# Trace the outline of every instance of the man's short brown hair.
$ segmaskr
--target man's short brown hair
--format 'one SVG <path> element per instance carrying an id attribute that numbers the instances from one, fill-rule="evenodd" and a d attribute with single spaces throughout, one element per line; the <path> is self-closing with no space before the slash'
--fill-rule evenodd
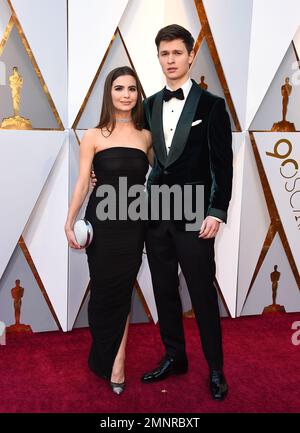
<path id="1" fill-rule="evenodd" d="M 159 30 L 159 31 L 155 39 L 155 43 L 157 47 L 157 50 L 159 50 L 159 46 L 161 41 L 171 41 L 177 39 L 181 39 L 184 43 L 189 54 L 192 50 L 194 45 L 194 39 L 190 32 L 188 30 L 181 26 L 176 24 L 171 24 Z"/>

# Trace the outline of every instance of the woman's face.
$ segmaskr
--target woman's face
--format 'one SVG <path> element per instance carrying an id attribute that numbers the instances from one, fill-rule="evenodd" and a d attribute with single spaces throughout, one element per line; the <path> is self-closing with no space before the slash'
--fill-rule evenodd
<path id="1" fill-rule="evenodd" d="M 116 113 L 126 113 L 130 114 L 131 110 L 135 107 L 138 97 L 137 86 L 135 78 L 130 75 L 124 75 L 119 77 L 113 81 L 112 86 L 111 93 L 113 106 L 115 107 Z"/>

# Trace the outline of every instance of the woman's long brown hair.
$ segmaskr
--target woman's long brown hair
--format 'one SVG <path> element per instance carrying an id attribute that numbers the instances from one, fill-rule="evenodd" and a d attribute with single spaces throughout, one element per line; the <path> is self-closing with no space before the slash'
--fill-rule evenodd
<path id="1" fill-rule="evenodd" d="M 137 102 L 135 106 L 132 110 L 132 119 L 136 129 L 140 130 L 143 129 L 143 111 L 142 100 L 141 85 L 137 75 L 134 70 L 127 66 L 124 66 L 113 69 L 107 76 L 104 86 L 104 92 L 103 96 L 102 107 L 99 124 L 95 127 L 101 129 L 105 128 L 111 134 L 115 127 L 115 109 L 112 102 L 111 91 L 113 82 L 120 76 L 129 75 L 135 78 L 138 93 Z"/>

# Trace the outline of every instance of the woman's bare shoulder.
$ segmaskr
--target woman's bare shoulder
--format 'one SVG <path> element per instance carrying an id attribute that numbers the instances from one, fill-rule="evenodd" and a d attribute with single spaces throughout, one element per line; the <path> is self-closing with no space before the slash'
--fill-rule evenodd
<path id="1" fill-rule="evenodd" d="M 92 136 L 98 135 L 100 130 L 98 129 L 100 128 L 90 128 L 85 131 L 85 135 L 93 137 Z"/>
<path id="2" fill-rule="evenodd" d="M 99 136 L 99 129 L 97 128 L 92 128 L 85 130 L 83 137 L 83 140 L 86 142 L 95 142 L 96 137 Z"/>
<path id="3" fill-rule="evenodd" d="M 141 131 L 143 135 L 144 135 L 146 139 L 151 141 L 151 135 L 150 131 L 146 129 L 142 129 L 142 131 Z"/>
<path id="4" fill-rule="evenodd" d="M 85 130 L 84 134 L 81 140 L 80 141 L 80 146 L 82 150 L 86 149 L 86 150 L 94 152 L 96 147 L 97 139 L 97 134 L 99 134 L 99 130 L 96 129 L 98 128 L 91 128 L 86 130 Z"/>

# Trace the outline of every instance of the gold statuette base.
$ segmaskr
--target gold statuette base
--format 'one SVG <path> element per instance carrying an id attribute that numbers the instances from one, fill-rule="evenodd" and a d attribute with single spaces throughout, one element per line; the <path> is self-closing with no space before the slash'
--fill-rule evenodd
<path id="1" fill-rule="evenodd" d="M 6 327 L 6 331 L 7 333 L 14 332 L 31 332 L 32 334 L 32 330 L 30 326 L 31 325 L 19 324 L 16 324 Z"/>
<path id="2" fill-rule="evenodd" d="M 29 130 L 33 129 L 30 120 L 17 115 L 17 116 L 6 118 L 4 118 L 1 124 L 1 129 L 28 130 Z"/>
<path id="3" fill-rule="evenodd" d="M 287 121 L 283 121 L 283 120 L 279 122 L 273 124 L 271 131 L 284 132 L 296 132 L 296 129 L 294 123 Z"/>
<path id="4" fill-rule="evenodd" d="M 187 310 L 184 314 L 183 312 L 183 317 L 188 318 L 195 318 L 195 315 L 193 309 L 192 309 L 188 311 Z"/>
<path id="5" fill-rule="evenodd" d="M 285 310 L 284 306 L 276 304 L 272 304 L 264 308 L 263 313 L 263 314 L 270 313 L 285 312 Z"/>

